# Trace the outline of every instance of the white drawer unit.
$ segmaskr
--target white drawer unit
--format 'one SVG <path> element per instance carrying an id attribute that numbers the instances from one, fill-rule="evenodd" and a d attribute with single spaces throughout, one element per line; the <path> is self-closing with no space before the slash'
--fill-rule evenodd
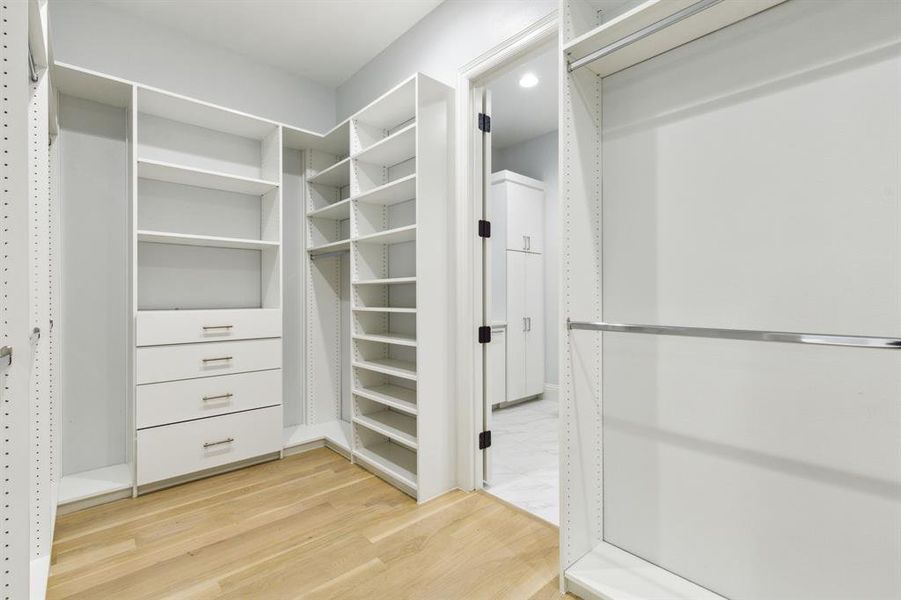
<path id="1" fill-rule="evenodd" d="M 277 309 L 224 309 L 222 310 L 175 310 L 139 311 L 137 319 L 136 346 L 147 346 L 215 341 L 236 340 L 281 337 L 281 311 Z"/>
<path id="2" fill-rule="evenodd" d="M 147 347 L 138 348 L 136 360 L 136 381 L 138 385 L 161 382 L 280 368 L 281 364 L 282 343 L 281 339 L 250 340 Z"/>
<path id="3" fill-rule="evenodd" d="M 278 369 L 271 370 L 143 385 L 137 387 L 136 404 L 136 427 L 140 429 L 271 406 L 280 405 L 282 400 L 282 372 Z"/>
<path id="4" fill-rule="evenodd" d="M 158 482 L 188 474 L 280 451 L 281 447 L 282 407 L 276 406 L 169 425 L 137 431 L 137 484 L 142 485 Z"/>

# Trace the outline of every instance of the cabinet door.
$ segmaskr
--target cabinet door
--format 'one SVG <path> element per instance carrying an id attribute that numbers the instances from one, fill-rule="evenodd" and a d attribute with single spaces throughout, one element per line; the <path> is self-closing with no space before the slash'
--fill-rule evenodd
<path id="1" fill-rule="evenodd" d="M 529 228 L 526 207 L 523 203 L 522 186 L 507 181 L 503 183 L 506 207 L 506 246 L 507 250 L 523 251 L 527 249 L 526 235 Z"/>
<path id="2" fill-rule="evenodd" d="M 525 394 L 526 378 L 526 361 L 525 357 L 526 343 L 526 298 L 525 261 L 527 254 L 522 252 L 507 251 L 507 356 L 506 360 L 507 370 L 507 388 L 506 397 L 507 401 L 522 398 Z"/>
<path id="3" fill-rule="evenodd" d="M 543 254 L 522 253 L 524 258 L 525 280 L 525 314 L 527 321 L 527 330 L 525 334 L 525 373 L 526 377 L 524 395 L 530 396 L 543 393 L 545 380 L 545 350 L 544 346 L 545 330 L 544 307 L 544 281 Z"/>
<path id="4" fill-rule="evenodd" d="M 522 225 L 523 229 L 520 237 L 525 237 L 525 251 L 536 253 L 542 253 L 544 248 L 544 191 L 526 186 L 517 186 L 517 200 L 519 204 L 519 210 L 522 214 Z"/>

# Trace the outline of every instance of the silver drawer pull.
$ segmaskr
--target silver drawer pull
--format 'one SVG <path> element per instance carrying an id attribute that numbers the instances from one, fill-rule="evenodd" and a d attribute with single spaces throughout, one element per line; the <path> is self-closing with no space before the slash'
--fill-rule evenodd
<path id="1" fill-rule="evenodd" d="M 204 363 L 224 361 L 229 361 L 233 360 L 233 356 L 223 356 L 225 357 L 206 358 L 202 359 L 203 364 Z"/>
<path id="2" fill-rule="evenodd" d="M 231 443 L 235 441 L 234 438 L 230 437 L 219 441 L 211 442 L 206 442 L 202 445 L 204 449 L 217 446 Z"/>
<path id="3" fill-rule="evenodd" d="M 203 331 L 214 330 L 229 330 L 233 328 L 235 326 L 231 325 L 215 325 L 211 326 L 202 326 Z"/>
<path id="4" fill-rule="evenodd" d="M 222 400 L 229 399 L 233 397 L 233 393 L 227 393 L 211 396 L 203 396 L 202 399 L 205 403 L 207 401 Z"/>

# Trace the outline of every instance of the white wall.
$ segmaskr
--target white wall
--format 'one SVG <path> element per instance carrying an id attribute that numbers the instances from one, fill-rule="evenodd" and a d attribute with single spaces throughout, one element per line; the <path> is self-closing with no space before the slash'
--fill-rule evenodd
<path id="1" fill-rule="evenodd" d="M 348 116 L 406 77 L 418 71 L 454 86 L 459 68 L 556 9 L 557 0 L 490 0 L 475 2 L 468 0 L 447 0 L 440 5 L 368 63 L 337 89 L 337 113 L 339 121 Z"/>
<path id="2" fill-rule="evenodd" d="M 545 275 L 544 305 L 545 309 L 545 380 L 547 384 L 557 385 L 559 380 L 558 373 L 558 328 L 551 325 L 556 321 L 558 309 L 558 284 L 559 244 L 557 227 L 558 217 L 558 143 L 557 130 L 549 133 L 503 149 L 496 149 L 492 156 L 492 171 L 509 170 L 543 181 L 546 185 L 545 218 L 545 251 L 544 255 Z"/>
<path id="3" fill-rule="evenodd" d="M 181 33 L 131 16 L 122 12 L 89 3 L 56 1 L 50 3 L 51 38 L 55 60 L 80 66 L 293 125 L 317 131 L 325 131 L 335 124 L 335 90 L 268 65 L 256 62 L 229 50 L 198 42 Z"/>

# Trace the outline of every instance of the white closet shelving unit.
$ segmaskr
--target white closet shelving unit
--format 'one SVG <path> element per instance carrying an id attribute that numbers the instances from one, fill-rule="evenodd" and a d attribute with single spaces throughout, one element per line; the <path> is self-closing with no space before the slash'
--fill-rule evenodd
<path id="1" fill-rule="evenodd" d="M 325 444 L 384 477 L 417 498 L 425 500 L 453 487 L 449 360 L 448 225 L 450 220 L 452 96 L 450 88 L 420 75 L 413 76 L 324 136 L 72 66 L 57 63 L 52 73 L 64 116 L 77 104 L 73 117 L 97 130 L 89 141 L 113 135 L 113 147 L 81 147 L 88 160 L 78 166 L 64 143 L 62 165 L 74 165 L 62 184 L 62 203 L 83 203 L 109 219 L 75 223 L 77 239 L 93 238 L 116 251 L 94 254 L 124 257 L 111 279 L 96 284 L 126 291 L 116 307 L 81 307 L 86 318 L 117 323 L 114 334 L 87 342 L 90 358 L 117 377 L 98 395 L 96 378 L 76 378 L 65 400 L 75 415 L 95 416 L 90 427 L 62 432 L 88 467 L 63 474 L 59 502 L 67 511 L 193 478 Z M 86 343 L 85 330 L 72 330 L 71 340 Z M 99 439 L 107 451 L 93 454 Z M 428 243 L 416 243 L 422 231 Z"/>

